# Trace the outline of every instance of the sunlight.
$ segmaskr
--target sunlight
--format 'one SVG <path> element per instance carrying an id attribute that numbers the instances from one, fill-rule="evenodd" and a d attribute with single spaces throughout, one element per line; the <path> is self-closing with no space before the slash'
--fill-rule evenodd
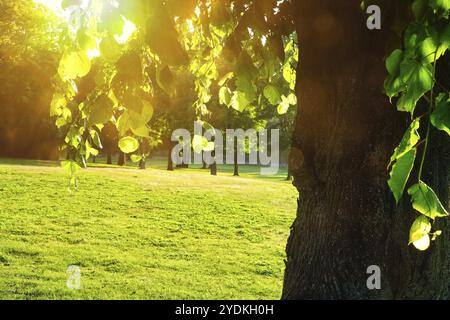
<path id="1" fill-rule="evenodd" d="M 37 3 L 39 3 L 44 5 L 56 14 L 59 18 L 69 19 L 70 15 L 70 13 L 65 10 L 62 9 L 62 0 L 33 0 Z M 81 0 L 81 8 L 86 9 L 88 8 L 90 1 L 91 0 Z"/>
<path id="2" fill-rule="evenodd" d="M 87 51 L 87 55 L 89 59 L 90 60 L 91 60 L 97 57 L 100 57 L 101 55 L 99 48 L 95 48 L 93 49 L 88 49 Z"/>
<path id="3" fill-rule="evenodd" d="M 62 10 L 61 3 L 63 1 L 59 0 L 33 0 L 37 3 L 45 5 L 47 7 L 52 11 L 58 16 L 60 17 L 64 17 L 64 11 Z"/>
<path id="4" fill-rule="evenodd" d="M 120 35 L 115 35 L 114 37 L 116 41 L 120 44 L 125 44 L 134 33 L 137 29 L 135 25 L 130 21 L 123 17 L 122 18 L 126 24 L 124 24 L 123 33 Z"/>
<path id="5" fill-rule="evenodd" d="M 37 3 L 45 5 L 48 8 L 57 16 L 64 20 L 69 21 L 71 17 L 71 10 L 63 10 L 62 5 L 62 0 L 33 0 Z M 122 16 L 122 18 L 124 21 L 124 26 L 122 34 L 113 35 L 118 44 L 125 45 L 127 42 L 137 30 L 137 27 L 129 20 Z M 97 48 L 88 49 L 87 52 L 88 58 L 91 60 L 102 55 L 99 48 L 99 39 L 97 39 Z M 81 0 L 81 8 L 84 10 L 88 9 L 90 4 L 90 0 Z M 111 3 L 114 6 L 118 6 L 119 4 L 116 0 Z"/>

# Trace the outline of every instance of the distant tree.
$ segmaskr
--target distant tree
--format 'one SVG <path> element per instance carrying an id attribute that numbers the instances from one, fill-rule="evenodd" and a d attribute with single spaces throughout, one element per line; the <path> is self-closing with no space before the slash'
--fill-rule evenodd
<path id="1" fill-rule="evenodd" d="M 52 83 L 52 77 L 57 73 L 57 69 L 61 55 L 61 48 L 58 40 L 60 25 L 53 13 L 31 0 L 24 0 L 20 1 L 0 1 L 0 31 L 0 80 L 2 84 L 0 88 L 0 103 L 1 107 L 0 124 L 0 155 L 14 157 L 55 160 L 59 158 L 57 133 L 53 121 L 48 116 L 48 109 L 54 90 Z"/>

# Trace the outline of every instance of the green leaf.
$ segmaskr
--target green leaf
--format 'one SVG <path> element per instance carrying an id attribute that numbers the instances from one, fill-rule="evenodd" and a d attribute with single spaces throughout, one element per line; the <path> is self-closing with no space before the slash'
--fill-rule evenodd
<path id="1" fill-rule="evenodd" d="M 429 248 L 430 242 L 429 234 L 431 230 L 431 224 L 428 218 L 424 215 L 420 215 L 414 222 L 410 230 L 409 239 L 409 244 L 413 244 L 416 248 L 423 251 Z"/>
<path id="2" fill-rule="evenodd" d="M 246 98 L 249 103 L 255 100 L 257 92 L 252 80 L 248 79 L 249 78 L 239 76 L 236 80 L 236 90 L 245 94 Z"/>
<path id="3" fill-rule="evenodd" d="M 214 1 L 212 2 L 211 11 L 211 23 L 212 25 L 220 27 L 228 22 L 230 18 L 230 14 L 227 9 L 226 2 L 222 1 Z"/>
<path id="4" fill-rule="evenodd" d="M 283 100 L 277 108 L 277 110 L 278 114 L 282 115 L 287 113 L 287 110 L 288 112 L 290 106 L 288 102 L 286 101 L 288 100 Z"/>
<path id="5" fill-rule="evenodd" d="M 438 129 L 444 131 L 449 135 L 450 135 L 450 99 L 446 100 L 445 98 L 445 94 L 442 94 L 436 101 L 436 108 L 434 112 L 432 113 L 431 118 L 431 123 Z"/>
<path id="6" fill-rule="evenodd" d="M 62 118 L 58 118 L 55 123 L 56 127 L 59 129 L 66 125 L 68 123 L 65 118 L 61 117 Z"/>
<path id="7" fill-rule="evenodd" d="M 89 141 L 86 141 L 85 146 L 86 154 L 85 152 L 86 158 L 87 159 L 89 159 L 91 155 L 96 156 L 98 156 L 99 152 L 97 149 L 93 148 Z"/>
<path id="8" fill-rule="evenodd" d="M 89 123 L 94 124 L 102 124 L 106 123 L 111 119 L 113 115 L 113 111 L 114 103 L 107 95 L 103 94 L 98 97 L 91 106 L 90 116 L 89 119 Z"/>
<path id="9" fill-rule="evenodd" d="M 395 149 L 394 153 L 391 158 L 389 163 L 388 168 L 392 165 L 392 163 L 407 153 L 414 148 L 419 141 L 420 140 L 420 136 L 418 131 L 420 127 L 420 119 L 415 119 L 411 124 L 404 136 L 399 146 Z"/>
<path id="10" fill-rule="evenodd" d="M 218 85 L 222 87 L 226 82 L 234 77 L 234 72 L 230 72 L 228 73 L 224 76 L 221 79 L 218 83 Z"/>
<path id="11" fill-rule="evenodd" d="M 295 90 L 296 80 L 296 71 L 292 66 L 289 60 L 288 62 L 286 62 L 283 68 L 283 76 L 284 78 L 288 83 L 291 90 Z"/>
<path id="12" fill-rule="evenodd" d="M 125 111 L 119 118 L 117 121 L 116 125 L 120 136 L 122 136 L 126 134 L 131 127 L 131 123 L 130 116 L 128 111 Z"/>
<path id="13" fill-rule="evenodd" d="M 150 129 L 146 126 L 143 126 L 139 127 L 132 127 L 131 129 L 134 135 L 139 136 L 137 137 L 149 138 L 150 136 Z"/>
<path id="14" fill-rule="evenodd" d="M 122 52 L 122 48 L 121 47 L 114 38 L 113 36 L 109 36 L 105 38 L 104 38 L 100 44 L 100 48 L 101 56 L 104 58 L 109 62 L 114 63 L 120 58 Z"/>
<path id="15" fill-rule="evenodd" d="M 440 58 L 437 55 L 438 47 L 438 43 L 432 38 L 434 37 L 429 37 L 425 39 L 425 40 L 421 42 L 420 47 L 421 56 L 424 63 L 433 63 L 436 55 L 436 59 Z"/>
<path id="16" fill-rule="evenodd" d="M 67 144 L 75 148 L 78 148 L 81 142 L 82 138 L 79 132 L 76 128 L 72 127 L 71 127 L 65 138 L 66 145 Z"/>
<path id="17" fill-rule="evenodd" d="M 236 110 L 240 112 L 242 112 L 250 105 L 250 101 L 248 100 L 246 95 L 244 92 L 236 91 L 233 94 L 231 101 L 231 107 Z"/>
<path id="18" fill-rule="evenodd" d="M 396 96 L 401 92 L 402 92 L 407 88 L 398 76 L 389 75 L 386 80 L 384 84 L 384 87 L 386 95 L 392 100 L 392 98 Z"/>
<path id="19" fill-rule="evenodd" d="M 264 95 L 269 102 L 270 104 L 275 105 L 281 102 L 281 95 L 277 87 L 271 84 L 270 84 L 265 87 L 263 93 L 265 94 Z"/>
<path id="20" fill-rule="evenodd" d="M 172 95 L 175 91 L 175 79 L 170 69 L 167 65 L 162 65 L 164 66 L 159 66 L 157 69 L 157 82 L 158 84 L 167 94 Z"/>
<path id="21" fill-rule="evenodd" d="M 297 97 L 294 93 L 290 93 L 287 98 L 287 101 L 289 104 L 294 106 L 297 105 Z"/>
<path id="22" fill-rule="evenodd" d="M 287 97 L 283 95 L 282 94 L 281 100 L 282 98 L 282 101 L 278 107 L 277 110 L 279 115 L 286 114 L 289 109 L 291 105 L 296 105 L 297 103 L 297 98 L 295 94 L 292 93 Z"/>
<path id="23" fill-rule="evenodd" d="M 416 157 L 416 149 L 414 148 L 405 154 L 401 157 L 397 159 L 396 163 L 394 164 L 390 173 L 390 178 L 388 184 L 390 188 L 393 193 L 397 203 L 398 203 L 402 196 L 414 164 Z"/>
<path id="24" fill-rule="evenodd" d="M 64 95 L 59 93 L 55 93 L 52 100 L 50 108 L 50 116 L 61 116 L 63 112 L 63 108 L 68 104 Z"/>
<path id="25" fill-rule="evenodd" d="M 95 130 L 90 130 L 90 134 L 93 141 L 95 145 L 101 149 L 103 149 L 103 147 L 99 133 Z"/>
<path id="26" fill-rule="evenodd" d="M 231 90 L 227 87 L 222 87 L 219 92 L 219 103 L 223 105 L 230 106 L 232 98 L 232 94 Z"/>
<path id="27" fill-rule="evenodd" d="M 258 70 L 253 63 L 252 58 L 248 53 L 244 52 L 242 52 L 236 64 L 235 68 L 235 72 L 236 77 L 243 78 L 247 79 L 249 81 L 253 80 L 258 74 Z"/>
<path id="28" fill-rule="evenodd" d="M 131 155 L 131 161 L 134 163 L 138 163 L 143 159 L 142 155 Z"/>
<path id="29" fill-rule="evenodd" d="M 91 64 L 86 52 L 84 51 L 79 51 L 77 52 L 65 52 L 61 60 L 59 65 L 58 72 L 62 79 L 65 81 L 83 77 L 89 73 L 91 66 Z"/>
<path id="30" fill-rule="evenodd" d="M 419 99 L 432 88 L 433 83 L 432 68 L 431 64 L 423 64 L 413 60 L 408 60 L 401 63 L 400 70 L 402 81 L 407 85 L 407 91 L 399 100 L 397 106 L 398 110 L 401 111 L 410 112 L 412 115 Z"/>
<path id="31" fill-rule="evenodd" d="M 428 3 L 428 0 L 415 0 L 412 5 L 412 9 L 414 17 L 416 20 L 420 20 L 422 18 L 426 11 Z"/>
<path id="32" fill-rule="evenodd" d="M 395 49 L 391 54 L 386 60 L 386 67 L 390 75 L 394 76 L 398 74 L 400 70 L 400 64 L 403 58 L 403 51 L 399 49 Z"/>
<path id="33" fill-rule="evenodd" d="M 442 235 L 442 230 L 436 230 L 435 232 L 431 234 L 432 236 L 432 237 L 431 241 L 435 241 L 438 237 Z"/>
<path id="34" fill-rule="evenodd" d="M 97 48 L 97 43 L 95 37 L 91 35 L 87 28 L 80 28 L 77 33 L 77 38 L 80 48 L 85 49 L 83 50 L 93 49 Z"/>
<path id="35" fill-rule="evenodd" d="M 424 183 L 425 182 L 420 181 L 419 183 L 414 185 L 408 190 L 408 194 L 412 197 L 412 204 L 414 209 L 432 219 L 436 219 L 438 217 L 445 217 L 449 215 L 448 213 L 442 205 L 435 193 L 431 188 Z"/>
<path id="36" fill-rule="evenodd" d="M 133 111 L 139 115 L 142 113 L 143 107 L 143 100 L 139 97 L 129 90 L 121 97 L 120 101 L 123 107 L 124 107 L 128 110 Z"/>
<path id="37" fill-rule="evenodd" d="M 440 34 L 440 40 L 445 48 L 449 48 L 450 46 L 450 22 L 447 22 L 447 24 L 443 31 Z"/>
<path id="38" fill-rule="evenodd" d="M 134 152 L 139 148 L 139 144 L 137 140 L 135 138 L 127 136 L 129 137 L 127 137 L 122 138 L 119 142 L 119 147 L 121 151 L 127 154 L 133 153 Z"/>
<path id="39" fill-rule="evenodd" d="M 76 174 L 81 168 L 75 161 L 65 160 L 67 161 L 61 161 L 61 167 L 68 173 L 72 175 Z"/>
<path id="40" fill-rule="evenodd" d="M 437 10 L 440 9 L 446 11 L 450 10 L 450 0 L 430 0 L 430 5 L 433 9 Z"/>
<path id="41" fill-rule="evenodd" d="M 204 136 L 196 135 L 195 135 L 193 139 L 192 146 L 193 144 L 193 149 L 195 153 L 200 153 L 203 151 L 213 151 L 215 147 L 215 146 L 214 142 L 211 142 L 207 140 Z"/>

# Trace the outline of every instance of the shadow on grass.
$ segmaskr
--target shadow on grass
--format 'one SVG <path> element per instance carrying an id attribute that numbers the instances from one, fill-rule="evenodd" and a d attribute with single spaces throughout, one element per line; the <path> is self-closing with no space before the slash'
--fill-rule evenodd
<path id="1" fill-rule="evenodd" d="M 261 167 L 256 165 L 239 165 L 239 176 L 235 178 L 245 178 L 260 179 L 274 181 L 287 181 L 287 166 L 281 166 L 277 175 L 261 175 L 260 171 Z M 7 158 L 0 158 L 0 165 L 30 166 L 41 167 L 58 167 L 59 163 L 57 161 L 35 160 Z M 97 157 L 95 164 L 91 160 L 88 164 L 88 167 L 92 168 L 109 169 L 129 169 L 134 170 L 139 169 L 139 165 L 128 160 L 124 166 L 106 163 L 106 158 L 102 157 Z M 146 168 L 149 169 L 167 171 L 167 160 L 160 158 L 149 158 L 146 163 Z M 187 168 L 175 168 L 176 172 L 208 174 L 210 173 L 210 169 L 203 169 L 201 165 L 191 165 Z M 218 176 L 233 176 L 234 172 L 234 165 L 218 165 Z"/>

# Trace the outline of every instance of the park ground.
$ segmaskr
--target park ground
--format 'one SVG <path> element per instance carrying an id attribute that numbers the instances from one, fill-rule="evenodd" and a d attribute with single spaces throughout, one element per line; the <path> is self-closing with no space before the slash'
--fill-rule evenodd
<path id="1" fill-rule="evenodd" d="M 277 299 L 281 297 L 286 243 L 290 226 L 295 216 L 297 193 L 282 170 L 278 176 L 266 177 L 258 175 L 258 167 L 241 167 L 241 177 L 232 177 L 232 167 L 219 167 L 219 177 L 210 176 L 208 171 L 199 168 L 181 169 L 174 172 L 165 171 L 163 162 L 150 162 L 147 170 L 138 170 L 130 167 L 122 168 L 97 164 L 80 173 L 78 190 L 68 191 L 68 175 L 54 162 L 0 159 L 0 299 Z M 79 290 L 69 289 L 66 283 L 68 266 L 79 266 L 81 273 L 81 286 Z"/>

